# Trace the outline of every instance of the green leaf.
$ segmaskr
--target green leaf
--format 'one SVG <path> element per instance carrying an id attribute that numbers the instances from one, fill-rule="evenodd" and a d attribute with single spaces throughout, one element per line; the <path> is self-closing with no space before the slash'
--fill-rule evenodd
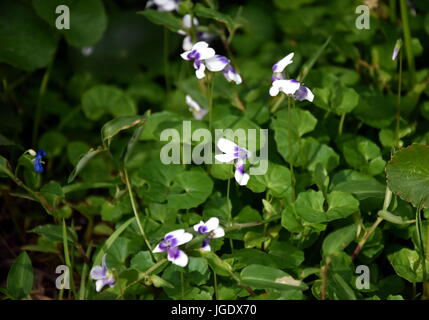
<path id="1" fill-rule="evenodd" d="M 275 118 L 272 122 L 272 126 L 274 130 L 275 135 L 274 137 L 277 144 L 278 151 L 286 161 L 295 165 L 300 164 L 300 159 L 302 156 L 301 150 L 302 142 L 300 138 L 305 134 L 313 131 L 317 123 L 317 119 L 308 111 L 306 111 L 296 108 L 290 110 L 290 117 L 287 110 L 281 110 L 275 114 Z"/>
<path id="2" fill-rule="evenodd" d="M 9 163 L 8 163 L 7 159 L 1 156 L 0 157 L 0 174 L 3 174 L 12 178 L 14 176 L 11 170 L 10 169 Z"/>
<path id="3" fill-rule="evenodd" d="M 346 161 L 350 166 L 370 175 L 376 175 L 382 172 L 385 166 L 385 162 L 382 158 L 380 148 L 374 143 L 370 140 L 360 136 L 351 136 L 346 139 L 346 141 L 340 144 L 342 150 Z"/>
<path id="4" fill-rule="evenodd" d="M 147 120 L 147 116 L 141 116 L 135 115 L 137 116 L 122 116 L 114 119 L 104 124 L 101 130 L 101 136 L 103 145 L 109 146 L 111 141 L 113 137 L 122 131 L 140 125 L 144 124 Z"/>
<path id="5" fill-rule="evenodd" d="M 329 281 L 330 286 L 331 284 L 331 289 L 335 294 L 336 297 L 341 300 L 355 300 L 357 299 L 355 294 L 353 290 L 340 274 L 336 273 L 332 273 L 330 276 Z"/>
<path id="6" fill-rule="evenodd" d="M 248 266 L 241 271 L 241 277 L 242 283 L 246 284 L 256 289 L 269 289 L 282 290 L 293 289 L 306 290 L 307 288 L 306 284 L 299 280 L 294 279 L 293 277 L 279 269 L 274 268 L 255 264 L 253 264 Z"/>
<path id="7" fill-rule="evenodd" d="M 232 268 L 230 264 L 223 260 L 218 256 L 214 253 L 210 251 L 201 251 L 201 256 L 206 259 L 211 268 L 219 275 L 228 277 L 231 276 L 232 270 Z"/>
<path id="8" fill-rule="evenodd" d="M 31 7 L 29 7 L 20 2 L 14 1 L 2 1 L 0 4 L 0 43 L 2 44 L 0 48 L 0 62 L 5 62 L 17 68 L 29 71 L 45 67 L 52 61 L 57 47 L 57 40 L 52 31 L 34 12 Z"/>
<path id="9" fill-rule="evenodd" d="M 250 179 L 247 185 L 248 188 L 254 192 L 258 193 L 263 192 L 268 189 L 274 197 L 283 198 L 291 191 L 291 178 L 289 169 L 284 166 L 280 165 L 270 162 L 268 162 L 268 169 L 266 174 L 262 175 L 251 175 Z"/>
<path id="10" fill-rule="evenodd" d="M 152 9 L 145 9 L 147 10 L 136 12 L 144 16 L 150 21 L 155 24 L 164 26 L 171 30 L 171 31 L 176 32 L 181 29 L 183 29 L 183 27 L 181 21 L 173 15 L 171 13 L 163 11 L 159 11 Z"/>
<path id="11" fill-rule="evenodd" d="M 59 32 L 63 34 L 70 45 L 77 47 L 82 47 L 91 46 L 97 43 L 101 38 L 107 26 L 107 18 L 102 0 L 63 0 L 60 2 L 57 0 L 33 0 L 33 5 L 38 15 L 48 23 L 51 27 L 55 28 L 55 23 L 60 14 L 55 12 L 58 5 L 66 5 L 70 11 L 70 29 L 60 29 Z"/>
<path id="12" fill-rule="evenodd" d="M 417 251 L 406 248 L 403 248 L 399 250 L 389 255 L 388 254 L 388 259 L 397 274 L 401 277 L 413 283 L 418 282 L 422 282 L 423 276 L 423 269 L 422 264 L 420 261 L 419 254 Z M 429 266 L 426 263 L 427 270 Z M 425 273 L 429 274 L 429 270 Z"/>
<path id="13" fill-rule="evenodd" d="M 114 222 L 118 221 L 122 217 L 123 211 L 122 213 L 122 208 L 118 205 L 116 205 L 106 201 L 105 203 L 104 201 L 101 211 L 101 216 L 103 221 Z"/>
<path id="14" fill-rule="evenodd" d="M 45 225 L 38 226 L 29 231 L 43 236 L 48 240 L 54 242 L 62 242 L 63 240 L 63 231 L 62 226 L 59 225 L 47 224 Z M 77 240 L 77 235 L 75 231 L 69 227 L 67 229 L 67 238 L 70 243 L 76 242 Z"/>
<path id="15" fill-rule="evenodd" d="M 22 299 L 26 297 L 30 292 L 33 286 L 33 277 L 34 279 L 32 264 L 30 259 L 26 252 L 22 252 L 15 261 L 10 270 L 7 277 L 7 287 L 8 293 L 16 299 Z"/>
<path id="16" fill-rule="evenodd" d="M 356 238 L 357 226 L 354 224 L 341 228 L 331 233 L 325 238 L 323 242 L 322 249 L 324 256 L 329 256 L 343 250 Z"/>
<path id="17" fill-rule="evenodd" d="M 174 193 L 170 193 L 167 197 L 168 207 L 179 209 L 188 209 L 193 208 L 205 202 L 211 193 L 213 188 L 213 182 L 205 172 L 197 170 L 192 170 L 190 171 L 182 172 L 175 177 L 173 188 L 177 187 L 178 191 Z"/>
<path id="18" fill-rule="evenodd" d="M 404 200 L 411 203 L 414 207 L 418 207 L 420 205 L 424 208 L 429 208 L 429 146 L 420 144 L 414 144 L 395 153 L 387 165 L 386 168 L 387 183 L 390 190 Z"/>
<path id="19" fill-rule="evenodd" d="M 92 120 L 99 120 L 105 113 L 109 113 L 115 117 L 132 115 L 136 114 L 137 110 L 135 102 L 125 93 L 117 87 L 105 85 L 97 85 L 86 91 L 82 96 L 82 108 L 86 117 Z"/>
<path id="20" fill-rule="evenodd" d="M 99 153 L 105 151 L 105 149 L 100 147 L 96 148 L 98 149 L 91 149 L 86 153 L 81 156 L 72 172 L 68 178 L 68 183 L 71 183 L 76 177 L 83 169 L 88 163 L 91 159 Z"/>
<path id="21" fill-rule="evenodd" d="M 313 190 L 307 191 L 299 194 L 295 203 L 295 209 L 298 216 L 311 223 L 324 223 L 335 220 L 345 218 L 359 210 L 359 202 L 350 194 L 338 191 L 334 191 L 327 196 L 328 209 L 324 211 L 324 198 L 322 192 L 317 192 Z"/>
<path id="22" fill-rule="evenodd" d="M 206 7 L 198 3 L 195 7 L 194 12 L 195 12 L 197 16 L 216 20 L 217 21 L 223 23 L 227 26 L 229 33 L 233 32 L 234 29 L 238 27 L 233 18 L 232 18 L 228 15 L 221 13 L 218 11 L 214 9 Z"/>

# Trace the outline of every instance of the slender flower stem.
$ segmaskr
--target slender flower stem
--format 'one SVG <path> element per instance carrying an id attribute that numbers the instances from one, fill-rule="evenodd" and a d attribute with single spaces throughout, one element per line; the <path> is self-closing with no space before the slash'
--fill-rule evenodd
<path id="1" fill-rule="evenodd" d="M 181 276 L 181 299 L 184 300 L 185 295 L 184 290 L 185 292 L 184 283 L 184 272 L 182 267 L 180 274 Z"/>
<path id="2" fill-rule="evenodd" d="M 138 214 L 137 208 L 132 190 L 127 171 L 126 169 L 123 169 L 127 187 L 129 194 L 132 207 L 139 229 L 150 252 L 152 256 L 153 255 L 151 246 L 145 234 L 144 229 L 140 221 Z"/>
<path id="3" fill-rule="evenodd" d="M 398 149 L 400 146 L 400 139 L 399 135 L 400 125 L 400 110 L 401 100 L 402 80 L 402 61 L 403 59 L 402 50 L 400 50 L 399 55 L 399 72 L 398 87 L 398 91 L 396 111 L 396 116 L 395 137 L 395 145 Z"/>
<path id="4" fill-rule="evenodd" d="M 292 162 L 290 159 L 289 163 L 290 167 L 291 179 L 291 187 L 292 197 L 292 201 L 295 201 L 296 197 L 295 188 L 296 180 L 294 172 L 294 167 Z M 292 98 L 288 97 L 288 129 L 287 127 L 288 133 L 288 137 L 289 147 L 290 149 L 292 145 L 291 128 L 291 99 Z"/>
<path id="5" fill-rule="evenodd" d="M 408 18 L 408 8 L 406 0 L 400 0 L 400 6 L 401 16 L 403 31 L 405 47 L 409 72 L 411 77 L 411 87 L 413 87 L 416 81 L 416 75 L 414 59 L 413 49 L 411 41 L 411 35 Z"/>
<path id="6" fill-rule="evenodd" d="M 66 264 L 68 268 L 68 278 L 70 285 L 72 291 L 75 297 L 77 296 L 75 290 L 73 278 L 73 270 L 69 252 L 68 243 L 67 229 L 65 220 L 63 217 L 62 222 L 62 226 L 63 244 L 64 256 Z"/>
<path id="7" fill-rule="evenodd" d="M 285 99 L 285 95 L 281 95 L 277 100 L 273 106 L 271 110 L 272 113 L 275 113 L 280 106 L 284 100 Z"/>
<path id="8" fill-rule="evenodd" d="M 231 210 L 232 210 L 230 202 L 230 180 L 232 179 L 228 178 L 227 191 L 227 202 L 229 217 L 231 223 L 232 221 L 232 214 Z M 231 253 L 235 252 L 234 251 L 233 241 L 232 238 L 229 238 L 230 247 L 231 249 Z"/>
<path id="9" fill-rule="evenodd" d="M 361 251 L 365 244 L 381 222 L 385 219 L 379 216 L 374 223 L 366 233 L 365 233 L 363 237 L 359 242 L 354 251 L 351 257 L 353 261 Z M 392 197 L 392 192 L 387 186 L 386 188 L 385 195 L 383 205 L 383 209 L 384 211 L 388 210 Z"/>
<path id="10" fill-rule="evenodd" d="M 330 259 L 328 256 L 325 260 L 325 264 L 321 267 L 320 271 L 321 281 L 322 279 L 321 290 L 320 300 L 325 300 L 327 296 L 328 280 L 328 273 L 329 269 Z"/>
<path id="11" fill-rule="evenodd" d="M 79 300 L 85 300 L 86 292 L 86 280 L 88 273 L 88 263 L 85 262 L 83 268 L 81 278 L 79 294 Z M 86 252 L 85 255 L 86 258 L 90 257 L 92 247 L 91 243 L 88 247 Z"/>
<path id="12" fill-rule="evenodd" d="M 218 286 L 217 283 L 217 276 L 215 270 L 212 268 L 211 268 L 212 270 L 214 282 L 215 299 L 215 300 L 219 300 Z"/>
<path id="13" fill-rule="evenodd" d="M 42 79 L 41 85 L 39 91 L 38 101 L 37 102 L 35 115 L 33 127 L 33 131 L 32 144 L 35 145 L 37 141 L 38 134 L 39 128 L 42 112 L 42 105 L 43 107 L 42 100 L 43 98 L 48 84 L 53 63 L 51 63 L 46 70 Z"/>
<path id="14" fill-rule="evenodd" d="M 338 135 L 340 136 L 342 135 L 343 127 L 346 115 L 344 112 L 341 116 L 338 129 Z"/>
<path id="15" fill-rule="evenodd" d="M 213 99 L 214 81 L 214 74 L 210 74 L 208 80 L 208 94 L 209 112 L 209 127 L 210 133 L 212 129 L 212 125 L 213 103 Z"/>

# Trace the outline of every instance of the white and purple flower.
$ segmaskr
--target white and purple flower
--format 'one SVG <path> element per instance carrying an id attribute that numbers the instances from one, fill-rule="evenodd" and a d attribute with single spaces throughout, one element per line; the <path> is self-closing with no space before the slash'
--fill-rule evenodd
<path id="1" fill-rule="evenodd" d="M 190 95 L 186 95 L 186 102 L 189 107 L 189 111 L 191 111 L 193 115 L 196 120 L 200 120 L 208 113 L 207 109 L 206 109 L 202 107 L 194 100 L 192 98 Z"/>
<path id="2" fill-rule="evenodd" d="M 171 11 L 178 10 L 178 0 L 149 0 L 146 5 L 146 8 L 157 7 L 155 8 L 159 11 Z"/>
<path id="3" fill-rule="evenodd" d="M 242 80 L 241 76 L 236 72 L 233 66 L 229 65 L 227 65 L 223 70 L 223 74 L 227 81 L 229 82 L 233 81 L 234 82 L 238 85 L 241 84 Z"/>
<path id="4" fill-rule="evenodd" d="M 100 266 L 95 266 L 91 269 L 90 273 L 90 277 L 94 280 L 96 280 L 96 292 L 100 292 L 104 286 L 108 285 L 113 288 L 115 284 L 115 280 L 113 272 L 107 268 L 106 259 L 106 254 L 105 254 L 102 259 L 102 265 Z"/>
<path id="5" fill-rule="evenodd" d="M 217 146 L 223 153 L 215 156 L 216 159 L 221 162 L 226 163 L 233 161 L 236 169 L 234 175 L 235 179 L 239 185 L 246 185 L 250 177 L 245 171 L 245 160 L 251 157 L 252 153 L 246 149 L 239 146 L 233 142 L 224 138 L 218 140 Z"/>
<path id="6" fill-rule="evenodd" d="M 187 233 L 184 229 L 179 229 L 168 233 L 165 235 L 163 240 L 157 245 L 153 251 L 154 253 L 163 252 L 167 252 L 167 259 L 173 263 L 181 267 L 185 267 L 188 263 L 189 259 L 185 252 L 184 252 L 177 247 L 192 240 L 193 236 L 191 233 Z"/>
<path id="7" fill-rule="evenodd" d="M 272 85 L 268 93 L 272 96 L 277 96 L 281 92 L 287 95 L 292 97 L 296 100 L 300 101 L 307 100 L 312 102 L 314 98 L 314 95 L 308 87 L 304 86 L 298 81 L 294 79 L 287 79 L 284 71 L 287 66 L 293 63 L 293 59 L 294 53 L 290 53 L 282 59 L 273 65 L 272 69 L 273 73 L 272 78 Z"/>
<path id="8" fill-rule="evenodd" d="M 201 41 L 194 44 L 191 49 L 181 54 L 181 56 L 184 60 L 193 61 L 194 68 L 196 69 L 196 78 L 201 79 L 205 77 L 205 71 L 206 67 L 203 61 L 211 58 L 215 56 L 215 50 L 209 47 L 208 43 L 204 42 L 205 41 Z"/>
<path id="9" fill-rule="evenodd" d="M 223 228 L 219 226 L 219 219 L 215 217 L 213 217 L 206 221 L 205 223 L 201 221 L 193 227 L 195 231 L 199 233 L 204 235 L 208 235 L 206 239 L 203 240 L 203 244 L 202 245 L 201 250 L 206 251 L 211 251 L 210 243 L 211 239 L 215 238 L 219 238 L 225 236 L 225 232 Z"/>

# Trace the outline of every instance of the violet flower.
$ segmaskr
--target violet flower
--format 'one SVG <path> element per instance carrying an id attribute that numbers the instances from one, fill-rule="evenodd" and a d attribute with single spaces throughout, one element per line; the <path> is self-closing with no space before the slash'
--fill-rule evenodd
<path id="1" fill-rule="evenodd" d="M 105 254 L 102 259 L 102 265 L 100 266 L 95 266 L 91 269 L 90 273 L 90 277 L 94 280 L 96 280 L 96 292 L 100 292 L 104 286 L 109 285 L 110 287 L 114 287 L 115 283 L 115 279 L 112 271 L 107 268 L 106 259 L 106 254 Z"/>
<path id="2" fill-rule="evenodd" d="M 206 251 L 211 251 L 210 243 L 211 239 L 215 238 L 219 238 L 225 236 L 225 232 L 223 228 L 219 226 L 219 219 L 215 217 L 212 217 L 206 222 L 201 221 L 193 227 L 195 231 L 201 234 L 208 234 L 207 238 L 203 240 L 203 244 L 201 248 L 201 250 Z"/>
<path id="3" fill-rule="evenodd" d="M 154 253 L 163 252 L 167 252 L 167 259 L 173 263 L 181 267 L 185 267 L 188 263 L 189 257 L 182 251 L 177 247 L 188 242 L 192 240 L 193 236 L 191 233 L 187 233 L 184 229 L 179 229 L 168 233 L 165 235 L 163 240 L 157 245 L 153 251 Z"/>

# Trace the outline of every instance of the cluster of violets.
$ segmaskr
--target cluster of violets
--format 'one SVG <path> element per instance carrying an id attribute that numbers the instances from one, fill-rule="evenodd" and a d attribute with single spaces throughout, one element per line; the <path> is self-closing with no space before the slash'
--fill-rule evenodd
<path id="1" fill-rule="evenodd" d="M 161 241 L 153 250 L 154 253 L 166 252 L 168 260 L 181 267 L 185 267 L 188 263 L 189 259 L 186 253 L 178 247 L 189 242 L 193 239 L 193 234 L 186 232 L 183 228 L 167 233 Z M 223 237 L 225 233 L 224 229 L 219 226 L 219 218 L 213 217 L 205 222 L 201 221 L 197 224 L 193 226 L 193 230 L 199 234 L 206 236 L 202 244 L 201 251 L 211 251 L 210 243 L 211 239 Z M 114 271 L 108 268 L 106 262 L 106 255 L 104 255 L 102 259 L 102 265 L 93 267 L 90 272 L 90 277 L 94 280 L 96 280 L 96 290 L 97 292 L 101 291 L 104 286 L 114 287 L 115 283 Z"/>
<path id="2" fill-rule="evenodd" d="M 269 90 L 270 96 L 276 96 L 281 92 L 298 101 L 309 100 L 311 103 L 314 99 L 314 95 L 311 90 L 300 82 L 294 79 L 289 79 L 286 77 L 285 70 L 287 66 L 293 63 L 293 59 L 294 53 L 290 53 L 272 66 L 272 84 Z M 223 69 L 225 74 L 230 72 L 228 59 L 220 55 L 216 55 L 214 49 L 210 48 L 208 44 L 204 42 L 198 42 L 189 50 L 181 54 L 182 59 L 193 61 L 196 72 L 196 76 L 199 80 L 204 77 L 206 68 L 210 71 L 215 72 Z M 239 185 L 245 185 L 248 183 L 250 176 L 245 170 L 245 166 L 246 160 L 250 158 L 252 153 L 244 148 L 225 138 L 220 138 L 217 143 L 218 149 L 224 153 L 214 156 L 219 162 L 226 163 L 233 162 L 235 167 L 235 179 Z M 199 120 L 203 119 L 208 112 L 205 108 L 201 107 L 190 95 L 186 95 L 186 102 L 195 119 Z M 237 84 L 241 83 L 241 77 L 233 71 L 225 78 L 230 79 L 234 79 L 234 77 L 239 77 L 239 82 L 236 81 Z"/>

